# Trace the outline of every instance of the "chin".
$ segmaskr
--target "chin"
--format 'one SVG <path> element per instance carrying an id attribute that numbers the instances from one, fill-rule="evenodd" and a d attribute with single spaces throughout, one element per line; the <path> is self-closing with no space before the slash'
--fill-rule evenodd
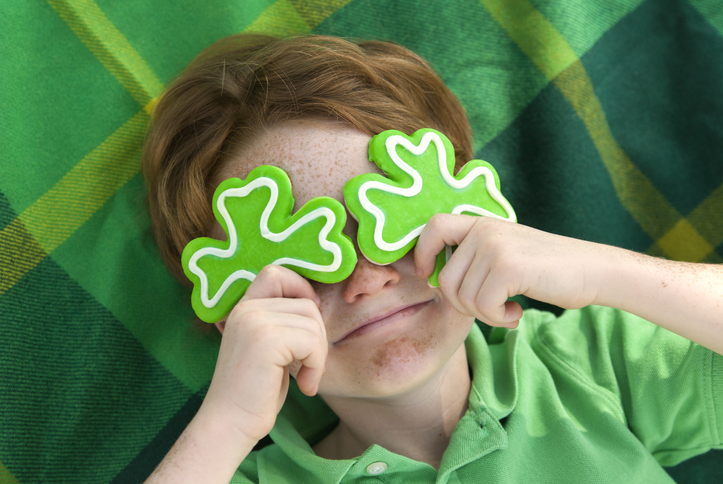
<path id="1" fill-rule="evenodd" d="M 322 380 L 320 390 L 321 396 L 355 398 L 381 398 L 399 396 L 412 392 L 440 374 L 455 351 L 454 347 L 445 352 L 438 347 L 438 340 L 430 333 L 418 335 L 401 335 L 375 346 L 350 364 L 346 361 L 336 361 L 328 360 L 327 365 L 328 372 Z"/>

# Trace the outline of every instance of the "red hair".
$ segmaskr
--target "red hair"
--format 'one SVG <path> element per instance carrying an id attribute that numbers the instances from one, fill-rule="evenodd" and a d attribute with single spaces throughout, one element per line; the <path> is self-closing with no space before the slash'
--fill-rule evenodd
<path id="1" fill-rule="evenodd" d="M 282 39 L 256 34 L 240 34 L 223 39 L 204 50 L 168 87 L 155 107 L 143 154 L 143 172 L 147 182 L 153 231 L 167 268 L 180 282 L 188 283 L 181 267 L 181 254 L 186 244 L 196 237 L 209 235 L 214 220 L 211 207 L 216 175 L 228 157 L 253 140 L 254 136 L 265 128 L 290 120 L 317 118 L 336 121 L 353 127 L 371 136 L 388 129 L 396 129 L 408 134 L 425 127 L 431 127 L 445 134 L 453 142 L 458 168 L 473 157 L 471 129 L 462 105 L 427 63 L 414 53 L 394 43 L 375 41 L 355 43 L 335 37 L 310 36 Z"/>

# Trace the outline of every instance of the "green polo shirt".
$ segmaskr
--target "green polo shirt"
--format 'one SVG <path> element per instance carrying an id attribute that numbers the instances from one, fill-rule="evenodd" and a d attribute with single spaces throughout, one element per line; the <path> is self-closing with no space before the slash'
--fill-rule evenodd
<path id="1" fill-rule="evenodd" d="M 439 470 L 374 445 L 353 460 L 328 460 L 315 455 L 310 446 L 332 429 L 337 417 L 317 399 L 305 398 L 295 389 L 270 435 L 275 443 L 251 453 L 238 469 L 232 483 L 429 483 L 612 482 L 659 483 L 673 482 L 660 465 L 674 465 L 683 460 L 723 445 L 723 357 L 630 314 L 604 307 L 589 307 L 564 313 L 561 317 L 534 310 L 527 310 L 517 330 L 495 329 L 487 342 L 476 324 L 465 342 L 473 377 L 468 410 L 456 426 Z"/>

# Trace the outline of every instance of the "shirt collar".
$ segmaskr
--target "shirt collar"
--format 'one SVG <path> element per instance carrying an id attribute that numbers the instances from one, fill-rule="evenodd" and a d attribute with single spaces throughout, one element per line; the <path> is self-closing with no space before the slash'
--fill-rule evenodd
<path id="1" fill-rule="evenodd" d="M 468 360 L 472 373 L 472 380 L 468 410 L 455 428 L 441 464 L 439 474 L 446 474 L 463 465 L 507 445 L 507 435 L 499 420 L 511 414 L 517 401 L 517 384 L 515 372 L 515 357 L 517 342 L 517 331 L 493 332 L 493 337 L 502 344 L 489 346 L 479 327 L 474 324 L 465 342 Z M 421 473 L 436 472 L 432 467 L 392 453 L 374 444 L 358 458 L 346 460 L 328 460 L 315 455 L 309 443 L 318 441 L 334 427 L 338 419 L 320 397 L 311 398 L 304 396 L 292 382 L 287 400 L 270 435 L 277 445 L 263 448 L 259 456 L 259 473 L 264 472 L 266 461 L 270 471 L 272 466 L 278 467 L 280 460 L 286 461 L 285 469 L 296 468 L 301 474 L 307 474 L 318 482 L 329 483 L 338 483 L 349 473 L 364 474 L 368 465 L 374 462 L 386 462 L 391 473 L 400 468 L 409 473 L 414 470 Z"/>

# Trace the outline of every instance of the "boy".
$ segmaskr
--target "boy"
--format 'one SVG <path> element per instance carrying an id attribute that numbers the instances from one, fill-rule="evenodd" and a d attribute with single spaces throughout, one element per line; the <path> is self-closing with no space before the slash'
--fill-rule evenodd
<path id="1" fill-rule="evenodd" d="M 284 267 L 266 266 L 227 318 L 216 325 L 223 335 L 216 371 L 203 406 L 148 482 L 348 482 L 376 478 L 384 482 L 549 482 L 664 482 L 669 477 L 660 467 L 722 445 L 723 413 L 721 305 L 723 272 L 718 266 L 663 261 L 619 249 L 552 235 L 520 225 L 481 217 L 437 215 L 426 225 L 413 252 L 386 267 L 372 264 L 361 255 L 351 276 L 338 284 L 312 283 Z M 342 187 L 352 177 L 377 170 L 366 158 L 370 137 L 391 128 L 410 134 L 427 126 L 447 134 L 453 144 L 458 168 L 473 157 L 469 124 L 458 101 L 422 59 L 393 43 L 355 43 L 320 36 L 287 39 L 242 35 L 226 39 L 206 49 L 172 85 L 157 106 L 144 155 L 155 234 L 169 270 L 184 283 L 179 256 L 187 242 L 199 236 L 225 237 L 209 209 L 214 188 L 227 177 L 245 177 L 256 165 L 278 165 L 290 175 L 297 209 L 312 198 L 326 194 L 343 202 Z M 305 395 L 319 394 L 340 419 L 335 428 L 306 443 L 290 420 L 277 419 L 292 375 Z M 522 308 L 507 298 L 519 294 L 575 310 L 556 320 L 550 315 L 529 310 L 521 324 Z M 439 289 L 426 285 L 436 255 L 446 244 L 459 246 L 440 275 Z M 473 319 L 498 327 L 488 345 Z M 251 450 L 270 431 L 275 444 L 256 451 Z M 350 220 L 344 231 L 355 241 L 356 225 Z"/>

